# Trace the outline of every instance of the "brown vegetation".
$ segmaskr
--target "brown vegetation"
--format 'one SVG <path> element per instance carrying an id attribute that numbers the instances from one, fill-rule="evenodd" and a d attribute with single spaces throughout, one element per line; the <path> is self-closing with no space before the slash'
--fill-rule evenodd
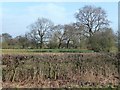
<path id="1" fill-rule="evenodd" d="M 6 65 L 6 67 L 4 67 L 2 73 L 3 87 L 33 87 L 49 87 L 47 88 L 53 87 L 57 88 L 62 87 L 106 87 L 109 85 L 113 86 L 114 87 L 118 86 L 119 82 L 119 77 L 118 68 L 119 63 L 118 62 L 117 55 L 113 54 L 97 53 L 85 53 L 87 54 L 81 53 L 56 53 L 58 54 L 52 53 L 45 53 L 43 54 L 36 54 L 32 55 L 24 54 L 16 55 L 4 54 L 3 57 L 2 61 L 3 65 Z"/>

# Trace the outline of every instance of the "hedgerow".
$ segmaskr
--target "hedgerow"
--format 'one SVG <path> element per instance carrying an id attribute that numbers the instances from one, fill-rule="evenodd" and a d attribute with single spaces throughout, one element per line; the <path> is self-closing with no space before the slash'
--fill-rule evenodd
<path id="1" fill-rule="evenodd" d="M 118 58 L 116 54 L 95 53 L 85 53 L 87 54 L 81 53 L 47 53 L 41 54 L 43 53 L 39 54 L 33 54 L 35 55 L 29 54 L 3 54 L 2 57 L 2 64 L 6 66 L 6 67 L 3 68 L 2 75 L 2 79 L 4 83 L 8 82 L 15 83 L 24 83 L 24 85 L 31 83 L 33 86 L 34 84 L 38 86 L 34 86 L 36 87 L 106 87 L 110 85 L 113 87 L 117 87 L 119 84 L 119 74 L 118 69 L 119 67 L 118 62 Z"/>

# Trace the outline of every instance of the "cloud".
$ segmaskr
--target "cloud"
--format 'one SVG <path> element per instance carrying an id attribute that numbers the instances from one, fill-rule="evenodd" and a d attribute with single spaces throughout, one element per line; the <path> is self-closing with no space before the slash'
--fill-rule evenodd
<path id="1" fill-rule="evenodd" d="M 25 32 L 29 31 L 26 27 L 31 24 L 35 22 L 38 19 L 36 18 L 40 18 L 42 17 L 47 18 L 51 20 L 56 24 L 65 24 L 73 21 L 70 15 L 71 14 L 73 16 L 71 13 L 66 10 L 66 8 L 59 4 L 53 3 L 38 3 L 40 4 L 35 4 L 34 6 L 34 4 L 23 7 L 15 7 L 17 8 L 12 7 L 8 8 L 10 7 L 4 7 L 3 17 L 2 20 L 3 20 L 2 24 L 3 28 L 2 27 L 2 32 L 7 32 L 11 34 L 13 36 L 24 34 Z"/>
<path id="2" fill-rule="evenodd" d="M 28 7 L 29 14 L 30 16 L 35 18 L 35 19 L 39 17 L 44 17 L 50 19 L 56 23 L 58 24 L 59 22 L 59 24 L 62 23 L 63 24 L 64 23 L 68 23 L 70 21 L 69 16 L 69 14 L 63 6 L 62 8 L 62 6 L 51 3 L 45 3 L 47 4 L 42 4 L 38 6 L 34 6 Z"/>

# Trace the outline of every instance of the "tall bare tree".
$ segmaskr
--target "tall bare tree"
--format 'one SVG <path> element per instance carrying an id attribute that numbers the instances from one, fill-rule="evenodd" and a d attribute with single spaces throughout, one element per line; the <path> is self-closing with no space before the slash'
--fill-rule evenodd
<path id="1" fill-rule="evenodd" d="M 31 31 L 29 34 L 30 34 L 31 38 L 37 42 L 38 44 L 39 42 L 40 48 L 43 48 L 44 42 L 46 42 L 48 39 L 50 37 L 53 26 L 54 25 L 53 22 L 45 18 L 38 18 L 36 22 L 30 25 L 29 28 Z"/>
<path id="2" fill-rule="evenodd" d="M 110 22 L 107 18 L 106 12 L 101 8 L 99 7 L 90 6 L 86 6 L 81 9 L 79 9 L 79 10 L 75 15 L 75 16 L 77 20 L 77 25 L 82 26 L 80 25 L 84 26 L 84 30 L 83 28 L 84 32 L 85 35 L 86 33 L 86 35 L 91 37 L 92 35 L 98 31 L 102 30 L 100 29 L 102 28 L 108 25 L 109 25 Z"/>

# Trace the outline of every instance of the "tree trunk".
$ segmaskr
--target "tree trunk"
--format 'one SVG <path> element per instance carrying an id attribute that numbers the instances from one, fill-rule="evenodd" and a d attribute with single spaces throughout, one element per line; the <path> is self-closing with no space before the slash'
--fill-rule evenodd
<path id="1" fill-rule="evenodd" d="M 36 44 L 36 48 L 38 49 L 38 44 Z"/>
<path id="2" fill-rule="evenodd" d="M 61 44 L 62 40 L 60 38 L 58 48 L 60 49 L 62 44 L 62 42 Z"/>
<path id="3" fill-rule="evenodd" d="M 69 48 L 69 46 L 70 38 L 67 42 L 67 48 Z"/>
<path id="4" fill-rule="evenodd" d="M 93 50 L 91 49 L 93 49 L 92 44 L 93 43 L 92 40 L 92 33 L 90 33 L 89 40 L 89 49 Z"/>
<path id="5" fill-rule="evenodd" d="M 25 45 L 22 45 L 22 49 L 26 48 L 25 47 Z"/>
<path id="6" fill-rule="evenodd" d="M 40 41 L 40 49 L 44 48 L 43 47 L 43 36 L 41 36 Z"/>
<path id="7" fill-rule="evenodd" d="M 59 50 L 61 46 L 61 41 L 58 46 Z"/>

